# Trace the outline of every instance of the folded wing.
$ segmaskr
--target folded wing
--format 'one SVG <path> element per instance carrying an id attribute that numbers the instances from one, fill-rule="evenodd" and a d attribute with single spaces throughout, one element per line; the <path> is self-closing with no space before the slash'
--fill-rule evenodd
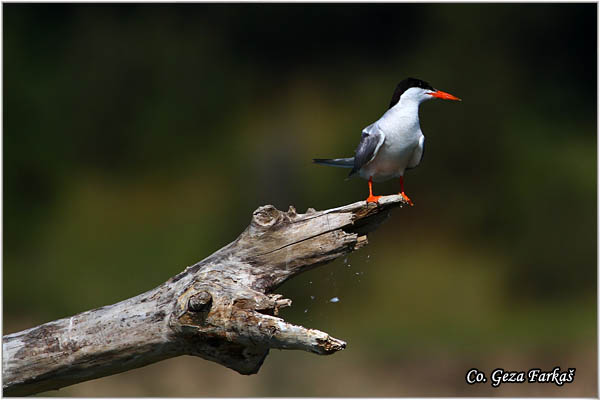
<path id="1" fill-rule="evenodd" d="M 361 138 L 355 154 L 353 168 L 349 175 L 351 176 L 358 172 L 361 168 L 373 160 L 377 154 L 378 151 L 385 139 L 385 135 L 373 124 L 363 130 Z"/>

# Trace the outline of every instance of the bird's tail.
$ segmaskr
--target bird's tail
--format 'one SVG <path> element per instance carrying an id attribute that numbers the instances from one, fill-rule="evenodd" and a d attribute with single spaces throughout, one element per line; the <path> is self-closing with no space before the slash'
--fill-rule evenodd
<path id="1" fill-rule="evenodd" d="M 323 159 L 313 159 L 313 163 L 324 165 L 345 168 L 352 168 L 354 165 L 354 160 L 353 156 L 348 158 Z"/>

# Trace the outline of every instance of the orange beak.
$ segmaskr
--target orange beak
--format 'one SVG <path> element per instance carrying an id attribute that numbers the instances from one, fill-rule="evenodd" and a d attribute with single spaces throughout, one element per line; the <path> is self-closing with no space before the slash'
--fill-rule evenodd
<path id="1" fill-rule="evenodd" d="M 434 91 L 436 92 L 430 93 L 428 94 L 432 96 L 432 97 L 441 98 L 439 99 L 447 100 L 462 101 L 461 99 L 454 96 L 448 93 L 438 90 Z"/>

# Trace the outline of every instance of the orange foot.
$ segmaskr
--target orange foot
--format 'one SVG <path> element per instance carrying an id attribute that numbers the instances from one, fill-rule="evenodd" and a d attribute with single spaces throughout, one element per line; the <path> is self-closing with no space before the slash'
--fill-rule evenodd
<path id="1" fill-rule="evenodd" d="M 383 196 L 379 195 L 375 196 L 371 194 L 366 200 L 367 203 L 378 203 L 378 200 Z"/>
<path id="2" fill-rule="evenodd" d="M 410 199 L 404 192 L 401 192 L 400 194 L 403 198 L 410 206 L 414 206 L 413 202 Z"/>

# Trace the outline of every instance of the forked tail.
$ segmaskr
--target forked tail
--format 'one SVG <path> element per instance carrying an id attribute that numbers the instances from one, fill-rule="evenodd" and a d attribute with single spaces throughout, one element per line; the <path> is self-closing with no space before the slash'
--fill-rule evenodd
<path id="1" fill-rule="evenodd" d="M 313 163 L 324 165 L 343 168 L 353 168 L 354 164 L 354 160 L 353 156 L 348 158 L 323 159 L 313 159 Z"/>

